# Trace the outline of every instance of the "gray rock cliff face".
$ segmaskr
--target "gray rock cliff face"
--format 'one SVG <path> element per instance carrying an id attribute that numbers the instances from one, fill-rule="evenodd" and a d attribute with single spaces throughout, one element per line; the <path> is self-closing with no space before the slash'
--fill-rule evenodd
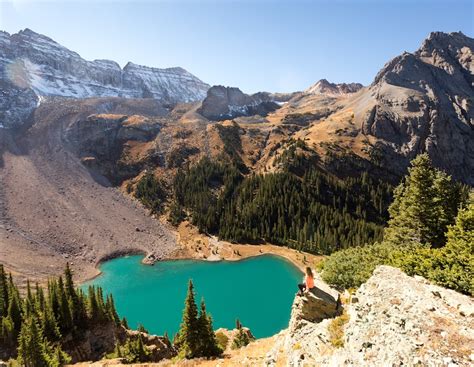
<path id="1" fill-rule="evenodd" d="M 141 98 L 152 98 L 170 103 L 198 101 L 204 99 L 209 86 L 187 71 L 178 67 L 174 68 L 160 69 L 137 65 L 130 62 L 122 69 L 116 62 L 108 60 L 86 61 L 77 54 L 47 37 L 27 29 L 12 35 L 0 31 L 0 94 L 3 98 L 0 104 L 0 123 L 5 127 L 10 127 L 25 119 L 43 96 L 61 96 L 75 98 L 108 97 Z"/>
<path id="2" fill-rule="evenodd" d="M 472 366 L 474 359 L 474 303 L 471 297 L 434 285 L 421 277 L 410 277 L 398 269 L 386 266 L 379 266 L 369 280 L 359 288 L 356 294 L 358 302 L 351 305 L 348 311 L 349 321 L 345 328 L 344 347 L 338 350 L 330 357 L 323 360 L 323 365 L 354 366 L 358 365 L 375 366 L 383 365 L 398 366 L 416 365 L 437 366 Z"/>
<path id="3" fill-rule="evenodd" d="M 405 53 L 388 62 L 377 75 L 373 83 L 366 92 L 374 98 L 374 105 L 368 112 L 362 126 L 362 132 L 381 139 L 385 153 L 389 156 L 398 156 L 393 162 L 397 162 L 401 171 L 415 155 L 427 151 L 435 164 L 470 184 L 474 182 L 474 39 L 459 33 L 451 33 L 433 32 L 423 43 L 419 50 L 413 53 Z"/>
<path id="4" fill-rule="evenodd" d="M 147 164 L 151 165 L 160 163 L 159 157 L 150 154 L 143 160 L 134 160 L 130 162 L 125 159 L 128 155 L 127 148 L 131 142 L 148 142 L 153 140 L 160 131 L 162 125 L 153 119 L 139 116 L 101 114 L 91 115 L 84 119 L 75 120 L 69 124 L 65 132 L 66 139 L 85 166 L 108 178 L 111 183 L 118 184 L 124 179 L 135 176 Z"/>
<path id="5" fill-rule="evenodd" d="M 279 105 L 276 101 L 282 99 L 271 94 L 262 92 L 251 95 L 244 94 L 240 89 L 234 87 L 214 86 L 208 90 L 207 95 L 198 111 L 203 116 L 211 120 L 223 120 L 243 116 L 259 115 L 264 116 L 277 109 Z"/>

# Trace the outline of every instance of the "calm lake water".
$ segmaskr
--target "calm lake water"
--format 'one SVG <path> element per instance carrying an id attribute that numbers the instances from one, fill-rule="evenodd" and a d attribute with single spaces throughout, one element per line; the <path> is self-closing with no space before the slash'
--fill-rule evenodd
<path id="1" fill-rule="evenodd" d="M 297 288 L 297 283 L 301 281 L 302 273 L 291 263 L 277 256 L 265 255 L 235 262 L 214 262 L 183 260 L 158 262 L 153 267 L 140 264 L 142 256 L 128 256 L 105 262 L 100 267 L 102 275 L 83 285 L 83 289 L 92 284 L 102 286 L 105 292 L 113 294 L 120 317 L 126 316 L 130 326 L 135 328 L 139 322 L 153 334 L 162 335 L 166 330 L 171 337 L 179 330 L 188 280 L 192 278 L 199 303 L 204 296 L 208 312 L 212 315 L 215 329 L 220 327 L 233 328 L 237 318 L 254 333 L 257 338 L 270 336 L 287 327 L 290 315 L 291 307 Z"/>

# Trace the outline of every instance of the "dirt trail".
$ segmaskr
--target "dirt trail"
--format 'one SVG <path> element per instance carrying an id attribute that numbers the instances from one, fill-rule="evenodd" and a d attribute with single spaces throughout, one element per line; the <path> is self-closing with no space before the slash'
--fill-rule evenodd
<path id="1" fill-rule="evenodd" d="M 153 253 L 159 257 L 167 254 L 177 246 L 173 232 L 147 214 L 146 210 L 136 202 L 125 197 L 116 189 L 102 185 L 106 180 L 92 176 L 71 151 L 65 136 L 65 130 L 70 123 L 102 110 L 126 112 L 130 106 L 98 99 L 80 102 L 71 100 L 55 100 L 44 103 L 36 110 L 31 128 L 10 141 L 3 154 L 3 164 L 0 168 L 0 260 L 10 271 L 43 281 L 48 275 L 60 273 L 66 261 L 72 262 L 79 281 L 97 274 L 95 267 L 100 259 L 119 253 L 136 252 Z"/>

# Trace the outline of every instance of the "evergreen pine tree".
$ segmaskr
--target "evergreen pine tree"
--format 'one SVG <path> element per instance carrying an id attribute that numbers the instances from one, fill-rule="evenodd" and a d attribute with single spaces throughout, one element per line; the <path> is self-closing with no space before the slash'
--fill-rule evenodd
<path id="1" fill-rule="evenodd" d="M 394 191 L 394 200 L 389 209 L 390 219 L 384 234 L 384 241 L 395 245 L 422 244 L 441 246 L 445 240 L 444 235 L 447 225 L 454 222 L 456 211 L 461 199 L 459 190 L 453 189 L 450 177 L 432 167 L 428 154 L 420 154 L 412 161 L 408 176 Z"/>
<path id="2" fill-rule="evenodd" d="M 62 334 L 65 335 L 72 331 L 74 325 L 71 312 L 71 304 L 65 289 L 64 284 L 62 277 L 59 277 L 58 282 L 58 292 L 60 309 L 59 320 L 59 324 Z"/>
<path id="3" fill-rule="evenodd" d="M 126 318 L 127 317 L 123 317 L 121 321 L 122 326 L 126 329 L 130 329 L 129 324 L 128 326 L 128 322 Z"/>
<path id="4" fill-rule="evenodd" d="M 59 367 L 63 366 L 71 361 L 71 357 L 61 349 L 61 347 L 57 345 L 53 347 L 47 343 L 46 347 L 47 353 L 46 361 L 47 360 L 48 367 Z"/>
<path id="5" fill-rule="evenodd" d="M 107 311 L 106 306 L 104 300 L 103 291 L 101 287 L 96 287 L 96 293 L 97 291 L 95 298 L 96 298 L 98 314 L 97 317 L 97 322 L 103 322 L 107 321 Z"/>
<path id="6" fill-rule="evenodd" d="M 210 357 L 220 355 L 222 352 L 218 345 L 215 334 L 213 329 L 211 316 L 207 314 L 204 299 L 202 299 L 201 304 L 200 314 L 198 320 L 198 336 L 199 342 L 198 355 L 204 357 Z"/>
<path id="7" fill-rule="evenodd" d="M 35 292 L 35 306 L 38 314 L 39 313 L 46 308 L 46 300 L 43 289 L 40 287 L 38 283 L 36 283 L 35 290 L 36 294 Z"/>
<path id="8" fill-rule="evenodd" d="M 98 305 L 96 297 L 96 291 L 94 286 L 89 286 L 88 291 L 88 308 L 89 318 L 93 324 L 99 320 L 99 312 Z"/>
<path id="9" fill-rule="evenodd" d="M 474 192 L 472 192 L 470 198 L 469 203 L 466 207 L 461 209 L 457 215 L 455 224 L 448 227 L 446 246 L 438 250 L 434 263 L 433 268 L 429 273 L 429 277 L 442 286 L 448 287 L 467 294 L 474 295 Z"/>
<path id="10" fill-rule="evenodd" d="M 138 337 L 133 340 L 129 338 L 125 343 L 122 354 L 125 359 L 127 363 L 135 363 L 146 362 L 150 360 L 150 352 L 145 346 L 142 338 L 142 334 L 138 334 Z"/>
<path id="11" fill-rule="evenodd" d="M 43 334 L 45 338 L 51 342 L 55 342 L 60 340 L 61 334 L 55 317 L 51 307 L 49 304 L 46 304 L 45 308 L 43 311 L 41 319 L 41 329 Z"/>
<path id="12" fill-rule="evenodd" d="M 137 340 L 136 344 L 136 348 L 137 360 L 140 362 L 145 362 L 149 360 L 149 356 L 150 354 L 148 350 L 144 345 L 143 342 L 143 338 L 142 334 L 139 334 Z"/>
<path id="13" fill-rule="evenodd" d="M 112 294 L 108 294 L 106 302 L 106 307 L 108 318 L 116 324 L 117 326 L 120 325 L 120 319 L 117 313 L 115 306 L 115 303 Z"/>
<path id="14" fill-rule="evenodd" d="M 198 311 L 195 300 L 194 287 L 192 281 L 189 280 L 187 295 L 185 301 L 185 306 L 181 326 L 177 336 L 175 339 L 175 343 L 181 355 L 186 358 L 193 358 L 198 355 L 199 339 L 199 334 Z"/>
<path id="15" fill-rule="evenodd" d="M 137 329 L 137 331 L 141 332 L 139 333 L 143 333 L 148 334 L 149 333 L 147 329 L 142 325 L 144 324 L 139 323 Z"/>
<path id="16" fill-rule="evenodd" d="M 9 296 L 8 317 L 13 323 L 13 327 L 16 336 L 20 332 L 22 321 L 22 303 L 18 291 L 12 284 L 9 288 Z"/>
<path id="17" fill-rule="evenodd" d="M 163 336 L 164 342 L 167 344 L 165 345 L 171 346 L 171 342 L 167 331 L 166 330 Z"/>
<path id="18" fill-rule="evenodd" d="M 114 352 L 114 357 L 118 358 L 122 358 L 122 353 L 120 345 L 118 341 L 115 343 Z"/>
<path id="19" fill-rule="evenodd" d="M 83 305 L 75 288 L 72 271 L 68 263 L 66 263 L 66 267 L 64 273 L 65 285 L 65 290 L 66 294 L 70 307 L 72 323 L 73 325 L 78 326 L 83 325 L 87 319 L 87 316 Z"/>
<path id="20" fill-rule="evenodd" d="M 231 348 L 233 349 L 237 349 L 245 346 L 249 344 L 251 340 L 248 334 L 243 328 L 239 328 L 237 333 L 233 340 Z"/>
<path id="21" fill-rule="evenodd" d="M 33 299 L 33 295 L 31 290 L 31 286 L 29 280 L 27 280 L 27 287 L 26 298 L 23 303 L 24 308 L 23 313 L 25 318 L 32 316 L 35 316 L 36 309 L 35 304 L 35 300 Z"/>
<path id="22" fill-rule="evenodd" d="M 8 286 L 6 273 L 2 264 L 0 264 L 0 321 L 3 316 L 7 317 L 8 305 L 8 298 L 9 300 L 8 291 Z"/>
<path id="23" fill-rule="evenodd" d="M 21 365 L 25 367 L 48 367 L 47 355 L 43 338 L 36 322 L 33 317 L 28 317 L 22 325 L 18 341 L 18 359 Z"/>
<path id="24" fill-rule="evenodd" d="M 10 349 L 16 344 L 17 340 L 16 336 L 17 336 L 14 328 L 14 324 L 11 318 L 7 316 L 0 319 L 1 323 L 0 328 L 0 340 L 1 344 Z"/>

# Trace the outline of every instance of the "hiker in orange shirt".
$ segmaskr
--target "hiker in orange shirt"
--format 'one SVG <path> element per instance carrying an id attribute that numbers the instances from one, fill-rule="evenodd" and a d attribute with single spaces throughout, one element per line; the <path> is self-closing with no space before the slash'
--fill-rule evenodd
<path id="1" fill-rule="evenodd" d="M 298 287 L 300 291 L 298 294 L 301 295 L 305 292 L 307 292 L 313 288 L 315 287 L 314 282 L 314 277 L 312 271 L 310 267 L 307 267 L 306 269 L 306 273 L 304 281 L 304 283 L 298 284 Z"/>

